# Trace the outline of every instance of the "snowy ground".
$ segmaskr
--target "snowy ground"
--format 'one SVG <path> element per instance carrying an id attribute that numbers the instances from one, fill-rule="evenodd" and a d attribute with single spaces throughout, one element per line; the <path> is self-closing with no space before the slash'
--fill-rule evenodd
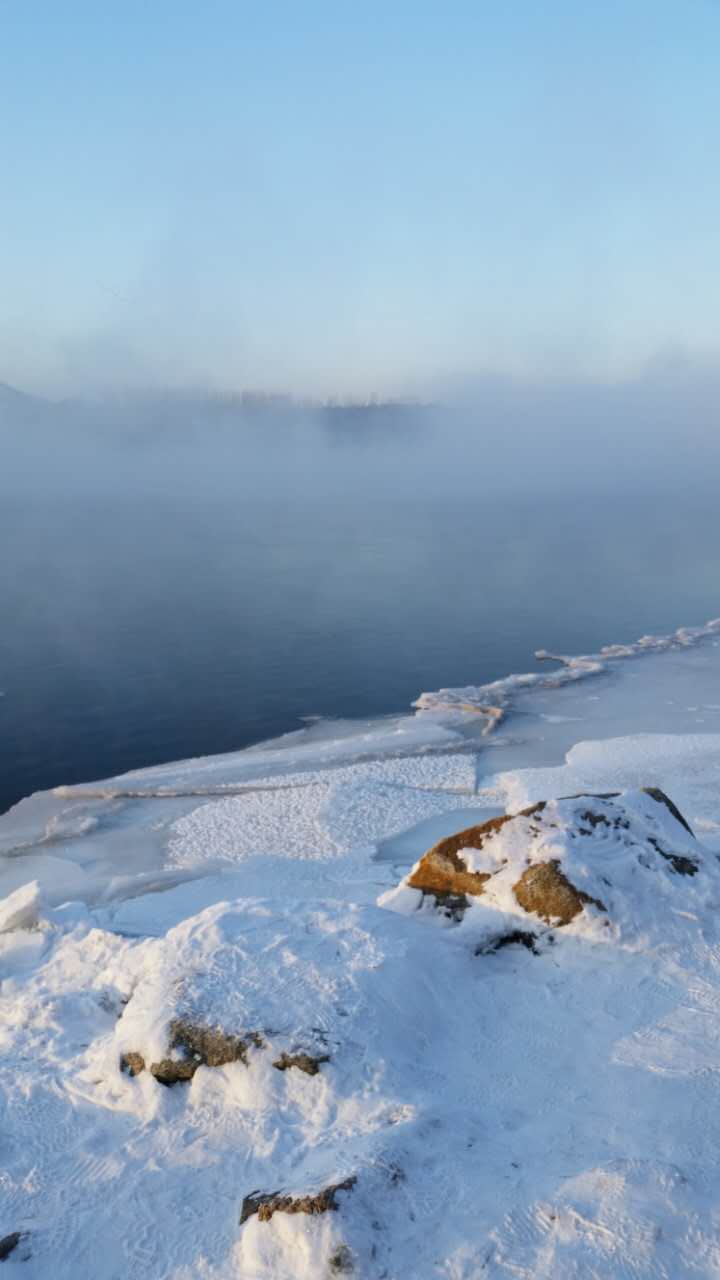
<path id="1" fill-rule="evenodd" d="M 79 1280 L 254 1277 L 478 1280 L 482 1277 L 720 1277 L 720 1115 L 717 1108 L 720 1036 L 720 629 L 713 625 L 621 652 L 612 649 L 488 689 L 424 695 L 417 715 L 359 725 L 331 723 L 231 756 L 175 764 L 29 798 L 0 819 L 0 1086 L 1 1092 L 0 1237 L 23 1233 L 4 1263 L 8 1275 Z M 599 835 L 580 847 L 562 805 L 551 850 L 607 909 L 586 908 L 571 924 L 554 931 L 520 908 L 509 889 L 533 848 L 520 827 L 489 850 L 497 888 L 455 923 L 403 882 L 413 863 L 437 840 L 489 817 L 587 790 L 634 792 L 622 802 L 644 829 L 631 845 Z M 224 1029 L 247 1045 L 240 1059 L 197 1069 L 191 1079 L 166 1088 L 148 1067 L 173 1051 L 172 1028 L 182 1019 Z M 257 1191 L 307 1196 L 350 1179 L 333 1212 L 240 1217 L 244 1199 Z M 661 786 L 683 811 L 698 840 L 653 811 L 635 789 Z M 698 863 L 697 875 L 678 875 L 653 853 L 652 832 Z M 486 955 L 488 943 L 513 927 L 537 932 L 537 955 L 517 945 Z M 314 1075 L 273 1065 L 298 1052 L 324 1059 Z M 140 1054 L 148 1068 L 133 1076 L 120 1068 L 125 1054 Z"/>

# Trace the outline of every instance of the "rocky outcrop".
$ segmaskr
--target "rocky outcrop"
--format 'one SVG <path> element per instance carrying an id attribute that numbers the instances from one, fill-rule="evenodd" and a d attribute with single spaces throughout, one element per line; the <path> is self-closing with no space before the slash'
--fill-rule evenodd
<path id="1" fill-rule="evenodd" d="M 289 1196 L 280 1192 L 264 1193 L 256 1191 L 243 1198 L 239 1224 L 244 1224 L 250 1217 L 257 1215 L 260 1222 L 269 1222 L 275 1213 L 316 1215 L 339 1209 L 336 1198 L 338 1192 L 351 1190 L 356 1182 L 356 1176 L 351 1176 L 316 1193 L 298 1197 Z"/>
<path id="2" fill-rule="evenodd" d="M 528 913 L 537 915 L 547 923 L 556 926 L 568 925 L 583 909 L 584 905 L 593 905 L 603 911 L 607 911 L 602 902 L 574 886 L 561 871 L 559 861 L 552 861 L 531 865 L 513 887 L 513 893 L 519 905 Z"/>
<path id="3" fill-rule="evenodd" d="M 132 1051 L 121 1054 L 120 1065 L 122 1071 L 133 1077 L 147 1069 L 158 1082 L 168 1086 L 191 1080 L 200 1066 L 217 1067 L 238 1061 L 248 1065 L 247 1052 L 252 1047 L 262 1049 L 265 1042 L 260 1034 L 253 1032 L 241 1036 L 231 1035 L 218 1028 L 210 1028 L 178 1018 L 171 1026 L 168 1056 L 148 1066 L 142 1053 Z M 289 1053 L 283 1052 L 272 1065 L 282 1072 L 295 1067 L 311 1077 L 319 1073 L 320 1065 L 330 1060 L 327 1054 L 313 1055 L 300 1049 Z M 179 1051 L 173 1057 L 172 1050 Z"/>
<path id="4" fill-rule="evenodd" d="M 228 1034 L 218 1028 L 211 1028 L 179 1019 L 171 1023 L 169 1051 L 179 1050 L 179 1056 L 169 1056 L 149 1065 L 149 1072 L 161 1083 L 169 1086 L 179 1082 L 191 1080 L 199 1066 L 216 1067 L 239 1061 L 247 1065 L 247 1054 L 250 1047 L 262 1048 L 264 1042 L 257 1033 L 249 1033 L 242 1037 Z M 128 1052 L 121 1056 L 121 1068 L 134 1077 L 144 1070 L 147 1065 L 143 1056 L 136 1052 Z"/>
<path id="5" fill-rule="evenodd" d="M 589 907 L 608 915 L 606 891 L 623 883 L 622 894 L 630 887 L 624 876 L 632 865 L 677 876 L 695 877 L 703 863 L 691 828 L 673 802 L 659 788 L 649 787 L 631 793 L 585 793 L 537 803 L 514 814 L 505 815 L 465 829 L 435 844 L 419 861 L 397 891 L 415 889 L 432 898 L 445 914 L 459 920 L 475 898 L 484 897 L 489 907 L 512 913 L 513 904 L 552 927 L 567 926 Z M 492 938 L 482 947 L 484 952 L 518 941 L 532 949 L 535 942 L 510 929 L 507 944 Z M 622 859 L 614 864 L 619 878 L 608 880 L 610 856 Z M 407 909 L 407 899 L 399 898 L 397 909 Z"/>
<path id="6" fill-rule="evenodd" d="M 680 823 L 692 837 L 694 834 L 692 829 L 680 811 L 674 803 L 660 788 L 654 787 L 645 787 L 641 789 L 643 793 L 649 796 L 658 803 L 665 805 L 676 821 Z"/>
<path id="7" fill-rule="evenodd" d="M 679 855 L 668 851 L 663 848 L 659 840 L 650 838 L 649 842 L 654 847 L 656 851 L 669 865 L 674 872 L 681 875 L 693 876 L 698 872 L 700 864 L 698 860 L 683 855 Z"/>

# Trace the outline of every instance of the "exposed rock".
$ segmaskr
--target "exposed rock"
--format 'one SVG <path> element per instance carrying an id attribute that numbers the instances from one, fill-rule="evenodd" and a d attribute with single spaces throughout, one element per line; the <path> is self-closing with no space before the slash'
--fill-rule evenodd
<path id="1" fill-rule="evenodd" d="M 292 1214 L 300 1213 L 314 1215 L 339 1209 L 336 1199 L 337 1192 L 351 1190 L 356 1182 L 356 1176 L 351 1176 L 343 1181 L 332 1185 L 316 1193 L 300 1197 L 293 1197 L 280 1192 L 264 1193 L 256 1191 L 245 1197 L 242 1204 L 240 1219 L 240 1225 L 256 1214 L 261 1222 L 269 1222 L 276 1212 Z"/>
<path id="2" fill-rule="evenodd" d="M 538 819 L 527 824 L 521 834 L 527 833 L 527 867 L 521 875 L 519 866 L 514 872 L 515 883 L 511 883 L 516 902 L 527 911 L 557 925 L 569 924 L 588 904 L 607 911 L 602 902 L 574 885 L 561 868 L 561 859 L 549 855 L 557 841 L 555 830 L 559 825 L 562 832 L 561 841 L 575 842 L 607 833 L 625 839 L 630 847 L 649 843 L 677 875 L 694 876 L 700 867 L 699 860 L 676 851 L 652 836 L 642 827 L 643 819 L 622 805 L 622 792 L 581 793 L 550 802 L 542 801 L 514 814 L 501 816 L 461 831 L 440 841 L 425 854 L 404 883 L 435 898 L 436 903 L 451 918 L 460 919 L 473 898 L 488 892 L 488 882 L 495 876 L 505 877 L 510 867 L 501 843 L 496 852 L 497 866 L 488 870 L 472 870 L 463 857 L 463 850 L 480 849 L 495 836 L 504 841 L 504 828 L 518 819 Z M 673 802 L 657 787 L 642 788 L 642 793 L 663 806 L 692 838 L 691 828 Z M 569 812 L 557 808 L 568 801 L 581 801 Z M 600 880 L 609 883 L 601 873 Z"/>
<path id="3" fill-rule="evenodd" d="M 425 854 L 407 881 L 408 885 L 434 897 L 440 903 L 445 903 L 448 897 L 458 899 L 467 894 L 477 896 L 482 894 L 486 883 L 490 878 L 490 873 L 469 871 L 458 852 L 468 848 L 481 849 L 486 841 L 507 823 L 520 816 L 531 816 L 542 811 L 545 806 L 543 801 L 515 815 L 502 815 L 466 829 L 440 841 Z"/>
<path id="4" fill-rule="evenodd" d="M 431 896 L 435 897 L 435 902 L 437 907 L 445 917 L 456 922 L 461 921 L 469 904 L 469 898 L 464 894 L 460 894 L 444 893 L 440 891 L 435 891 Z"/>
<path id="5" fill-rule="evenodd" d="M 679 874 L 693 876 L 698 872 L 700 863 L 698 861 L 684 855 L 679 855 L 663 849 L 659 840 L 651 836 L 647 838 L 659 855 L 669 863 L 674 871 Z"/>
<path id="6" fill-rule="evenodd" d="M 667 860 L 678 874 L 694 876 L 699 868 L 699 863 L 689 858 L 679 855 L 667 853 L 662 850 L 658 850 L 663 858 Z"/>
<path id="7" fill-rule="evenodd" d="M 19 1232 L 13 1232 L 0 1239 L 0 1262 L 5 1261 L 13 1252 L 19 1244 L 25 1233 Z"/>
<path id="8" fill-rule="evenodd" d="M 250 1033 L 242 1037 L 230 1035 L 217 1028 L 209 1028 L 177 1019 L 172 1025 L 169 1049 L 181 1050 L 181 1056 L 169 1056 L 149 1065 L 150 1073 L 161 1083 L 168 1086 L 191 1079 L 200 1065 L 216 1067 L 239 1061 L 247 1066 L 247 1052 L 250 1047 L 263 1048 L 264 1042 L 258 1033 Z M 290 1053 L 284 1052 L 272 1065 L 280 1071 L 296 1068 L 311 1076 L 318 1074 L 321 1065 L 331 1060 L 328 1054 L 312 1055 L 302 1050 Z M 122 1055 L 120 1062 L 121 1070 L 133 1077 L 145 1070 L 147 1065 L 144 1056 L 136 1052 L 127 1052 Z"/>
<path id="9" fill-rule="evenodd" d="M 121 1071 L 134 1077 L 145 1070 L 145 1060 L 141 1054 L 132 1052 L 121 1055 L 120 1065 Z"/>
<path id="10" fill-rule="evenodd" d="M 572 885 L 563 873 L 557 860 L 530 865 L 513 888 L 515 898 L 525 911 L 539 916 L 547 922 L 558 926 L 570 923 L 582 910 L 584 905 L 591 904 L 603 911 L 607 911 L 602 902 Z"/>
<path id="11" fill-rule="evenodd" d="M 674 818 L 687 830 L 690 835 L 694 835 L 692 829 L 682 814 L 674 803 L 660 788 L 654 787 L 646 787 L 641 789 L 643 793 L 648 795 L 657 802 L 666 806 Z"/>
<path id="12" fill-rule="evenodd" d="M 247 1066 L 247 1051 L 252 1046 L 260 1048 L 264 1045 L 262 1039 L 256 1032 L 249 1033 L 242 1037 L 231 1035 L 218 1028 L 210 1028 L 179 1019 L 171 1024 L 169 1050 L 181 1050 L 181 1056 L 164 1058 L 150 1065 L 150 1073 L 161 1083 L 169 1086 L 182 1081 L 191 1080 L 199 1066 L 217 1067 L 240 1060 Z M 142 1054 L 129 1052 L 121 1057 L 121 1069 L 134 1077 L 147 1067 Z"/>
<path id="13" fill-rule="evenodd" d="M 652 786 L 640 788 L 641 793 L 647 795 L 658 803 L 663 804 L 671 814 L 685 829 L 690 835 L 694 836 L 692 829 L 678 808 L 662 789 Z M 576 799 L 583 798 L 587 795 L 588 799 L 612 800 L 621 796 L 622 792 L 608 792 L 606 793 L 578 793 L 562 798 L 567 799 Z"/>
<path id="14" fill-rule="evenodd" d="M 328 1261 L 330 1273 L 334 1275 L 347 1275 L 352 1274 L 354 1268 L 352 1255 L 347 1245 L 341 1244 L 333 1253 Z"/>
<path id="15" fill-rule="evenodd" d="M 589 834 L 601 825 L 610 830 L 628 830 L 630 825 L 629 820 L 619 814 L 610 817 L 603 813 L 599 813 L 591 809 L 586 809 L 579 816 L 579 822 L 586 825 L 578 828 L 581 834 Z M 609 797 L 601 797 L 604 799 Z"/>
<path id="16" fill-rule="evenodd" d="M 200 1059 L 174 1058 L 168 1057 L 150 1065 L 150 1071 L 154 1078 L 160 1083 L 166 1086 L 171 1086 L 177 1083 L 191 1080 L 201 1063 Z"/>
<path id="17" fill-rule="evenodd" d="M 256 1032 L 247 1033 L 244 1037 L 229 1034 L 218 1028 L 210 1028 L 176 1019 L 171 1028 L 171 1048 L 180 1048 L 204 1065 L 215 1067 L 240 1060 L 247 1066 L 247 1051 L 252 1047 L 263 1048 L 263 1038 Z"/>
<path id="18" fill-rule="evenodd" d="M 485 945 L 476 947 L 475 955 L 491 955 L 506 947 L 514 945 L 521 945 L 536 955 L 540 954 L 535 945 L 538 939 L 537 935 L 531 932 L 519 929 L 515 929 L 498 937 Z"/>
<path id="19" fill-rule="evenodd" d="M 318 1074 L 320 1065 L 330 1060 L 329 1055 L 313 1056 L 304 1052 L 298 1052 L 290 1054 L 283 1052 L 278 1060 L 274 1061 L 273 1066 L 279 1070 L 284 1071 L 294 1067 L 311 1076 Z"/>

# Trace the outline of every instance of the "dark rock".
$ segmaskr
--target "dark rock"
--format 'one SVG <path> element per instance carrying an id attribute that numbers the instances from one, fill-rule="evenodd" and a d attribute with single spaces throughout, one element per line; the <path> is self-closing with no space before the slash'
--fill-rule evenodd
<path id="1" fill-rule="evenodd" d="M 149 1066 L 150 1073 L 161 1083 L 168 1086 L 192 1079 L 199 1066 L 218 1067 L 238 1060 L 247 1065 L 247 1051 L 252 1046 L 259 1048 L 263 1046 L 262 1038 L 254 1031 L 242 1037 L 229 1034 L 217 1028 L 210 1028 L 178 1019 L 171 1024 L 169 1050 L 180 1050 L 181 1056 L 175 1057 L 169 1056 Z M 134 1076 L 147 1067 L 143 1056 L 135 1052 L 129 1052 L 121 1058 L 121 1069 Z"/>
<path id="2" fill-rule="evenodd" d="M 145 1070 L 145 1061 L 142 1055 L 134 1052 L 130 1052 L 121 1056 L 120 1065 L 121 1071 L 134 1077 Z"/>
<path id="3" fill-rule="evenodd" d="M 352 1255 L 347 1245 L 341 1244 L 333 1253 L 328 1261 L 329 1269 L 332 1275 L 348 1275 L 352 1273 L 354 1269 Z"/>
<path id="4" fill-rule="evenodd" d="M 689 824 L 671 799 L 659 788 L 655 787 L 646 787 L 640 789 L 646 794 L 658 803 L 665 805 L 673 816 L 688 832 L 691 836 L 695 836 Z"/>
<path id="5" fill-rule="evenodd" d="M 605 814 L 588 809 L 579 814 L 579 822 L 587 824 L 587 828 L 579 827 L 580 834 L 589 834 L 599 826 L 603 826 L 611 830 L 628 830 L 630 825 L 629 820 L 625 817 L 619 814 L 609 817 Z"/>
<path id="6" fill-rule="evenodd" d="M 679 874 L 684 875 L 694 876 L 699 869 L 699 862 L 689 857 L 672 853 L 663 849 L 659 841 L 654 837 L 649 837 L 649 842 L 660 856 L 669 863 L 674 871 Z"/>
<path id="7" fill-rule="evenodd" d="M 476 947 L 475 955 L 491 955 L 506 947 L 514 945 L 521 945 L 536 955 L 540 954 L 535 945 L 538 936 L 528 931 L 517 929 L 504 934 L 484 945 Z"/>
<path id="8" fill-rule="evenodd" d="M 284 1071 L 294 1067 L 311 1076 L 318 1074 L 320 1065 L 331 1060 L 329 1055 L 313 1056 L 303 1052 L 298 1052 L 291 1054 L 283 1052 L 278 1060 L 272 1064 L 278 1070 Z"/>
<path id="9" fill-rule="evenodd" d="M 0 1262 L 5 1261 L 15 1250 L 22 1239 L 25 1233 L 21 1232 L 13 1232 L 0 1239 Z"/>
<path id="10" fill-rule="evenodd" d="M 356 1182 L 356 1176 L 351 1176 L 343 1181 L 326 1188 L 317 1193 L 300 1197 L 291 1197 L 280 1192 L 264 1193 L 256 1191 L 245 1197 L 242 1204 L 240 1219 L 240 1225 L 256 1214 L 261 1222 L 269 1222 L 276 1212 L 292 1214 L 300 1213 L 314 1215 L 339 1209 L 336 1199 L 337 1192 L 351 1190 Z"/>

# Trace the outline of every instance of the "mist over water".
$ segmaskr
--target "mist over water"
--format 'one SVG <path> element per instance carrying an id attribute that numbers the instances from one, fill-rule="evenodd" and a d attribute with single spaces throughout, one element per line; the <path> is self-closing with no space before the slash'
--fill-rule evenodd
<path id="1" fill-rule="evenodd" d="M 0 663 L 0 809 L 36 789 L 108 775 L 129 767 L 235 748 L 299 727 L 303 716 L 368 716 L 404 709 L 422 690 L 485 681 L 531 666 L 536 646 L 575 653 L 717 615 L 717 378 L 661 368 L 632 383 L 596 387 L 486 379 L 448 395 L 446 406 L 254 410 L 197 394 L 47 404 L 0 393 L 0 597 L 3 603 Z"/>

